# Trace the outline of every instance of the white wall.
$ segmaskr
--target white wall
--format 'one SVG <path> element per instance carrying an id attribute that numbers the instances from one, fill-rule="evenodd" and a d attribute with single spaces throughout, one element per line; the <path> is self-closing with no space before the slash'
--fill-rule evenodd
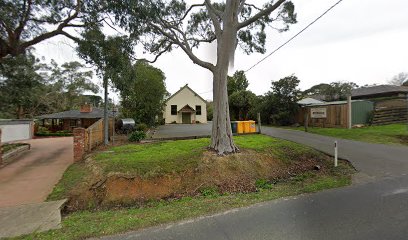
<path id="1" fill-rule="evenodd" d="M 0 125 L 0 127 L 2 131 L 1 142 L 4 143 L 14 141 L 31 139 L 32 137 L 32 131 L 31 124 L 29 123 L 22 123 L 20 124 L 10 124 Z"/>
<path id="2" fill-rule="evenodd" d="M 197 115 L 193 112 L 191 116 L 191 120 L 199 121 L 201 123 L 207 123 L 207 117 L 206 102 L 204 101 L 187 87 L 184 87 L 181 91 L 171 97 L 167 102 L 164 111 L 163 115 L 165 119 L 165 123 L 171 123 L 175 121 L 178 123 L 182 123 L 182 116 L 181 112 L 176 115 L 171 115 L 171 105 L 177 105 L 177 111 L 178 111 L 188 104 L 192 108 L 196 111 L 196 105 L 201 105 L 201 115 Z"/>

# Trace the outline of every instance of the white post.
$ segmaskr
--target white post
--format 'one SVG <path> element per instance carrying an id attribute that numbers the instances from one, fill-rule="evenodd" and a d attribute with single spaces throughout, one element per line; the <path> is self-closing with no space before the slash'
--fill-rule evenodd
<path id="1" fill-rule="evenodd" d="M 352 105 L 351 96 L 350 94 L 347 98 L 348 112 L 348 129 L 351 129 L 352 127 Z"/>
<path id="2" fill-rule="evenodd" d="M 338 150 L 337 141 L 335 141 L 334 148 L 334 166 L 337 167 L 338 165 Z"/>

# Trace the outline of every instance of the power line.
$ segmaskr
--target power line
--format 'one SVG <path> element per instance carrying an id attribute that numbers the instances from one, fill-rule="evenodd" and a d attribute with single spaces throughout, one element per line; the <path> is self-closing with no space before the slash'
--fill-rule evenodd
<path id="1" fill-rule="evenodd" d="M 344 0 L 340 0 L 337 2 L 329 8 L 322 14 L 309 24 L 296 34 L 273 51 L 269 54 L 256 63 L 245 71 L 246 72 L 250 71 L 251 70 L 269 57 L 273 54 L 279 50 L 298 36 L 316 22 L 330 11 Z"/>

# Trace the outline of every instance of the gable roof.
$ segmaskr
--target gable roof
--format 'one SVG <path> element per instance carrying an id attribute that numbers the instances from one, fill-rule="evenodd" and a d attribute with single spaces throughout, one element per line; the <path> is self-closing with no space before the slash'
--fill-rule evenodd
<path id="1" fill-rule="evenodd" d="M 390 93 L 408 93 L 408 87 L 404 86 L 388 85 L 379 85 L 377 86 L 367 87 L 363 87 L 356 89 L 354 89 L 350 92 L 352 93 L 352 97 L 363 96 L 379 94 Z"/>
<path id="2" fill-rule="evenodd" d="M 47 114 L 36 117 L 38 119 L 78 119 L 85 118 L 83 119 L 103 118 L 104 116 L 104 110 L 99 108 L 92 108 L 92 112 L 80 112 L 80 110 L 72 110 L 61 112 L 49 114 Z M 108 115 L 109 117 L 113 117 L 113 115 L 112 111 L 108 111 Z"/>
<path id="3" fill-rule="evenodd" d="M 166 103 L 172 98 L 182 91 L 182 90 L 186 89 L 190 90 L 193 94 L 199 98 L 205 103 L 207 104 L 207 101 L 205 100 L 199 95 L 188 86 L 188 84 L 187 84 L 181 88 L 175 93 L 172 95 L 167 99 L 166 99 L 165 103 Z"/>
<path id="4" fill-rule="evenodd" d="M 187 104 L 188 105 L 186 105 L 177 112 L 196 112 L 192 107 Z"/>

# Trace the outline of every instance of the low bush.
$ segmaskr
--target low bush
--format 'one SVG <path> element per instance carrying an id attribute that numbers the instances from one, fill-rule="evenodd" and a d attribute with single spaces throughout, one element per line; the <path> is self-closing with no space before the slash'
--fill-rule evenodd
<path id="1" fill-rule="evenodd" d="M 131 133 L 128 139 L 131 142 L 139 142 L 144 139 L 146 138 L 146 133 L 142 131 L 135 131 Z"/>
<path id="2" fill-rule="evenodd" d="M 61 131 L 53 132 L 45 131 L 43 132 L 38 132 L 34 134 L 37 136 L 46 136 L 44 137 L 51 136 L 73 136 L 73 134 L 71 132 L 67 131 Z"/>
<path id="3" fill-rule="evenodd" d="M 217 187 L 207 187 L 200 190 L 202 196 L 209 197 L 216 197 L 220 195 Z"/>
<path id="4" fill-rule="evenodd" d="M 261 189 L 270 189 L 272 188 L 272 184 L 266 179 L 258 179 L 257 181 L 256 179 L 255 185 L 258 190 Z"/>
<path id="5" fill-rule="evenodd" d="M 148 128 L 148 127 L 145 123 L 141 123 L 136 126 L 136 131 L 141 131 L 146 132 Z"/>

